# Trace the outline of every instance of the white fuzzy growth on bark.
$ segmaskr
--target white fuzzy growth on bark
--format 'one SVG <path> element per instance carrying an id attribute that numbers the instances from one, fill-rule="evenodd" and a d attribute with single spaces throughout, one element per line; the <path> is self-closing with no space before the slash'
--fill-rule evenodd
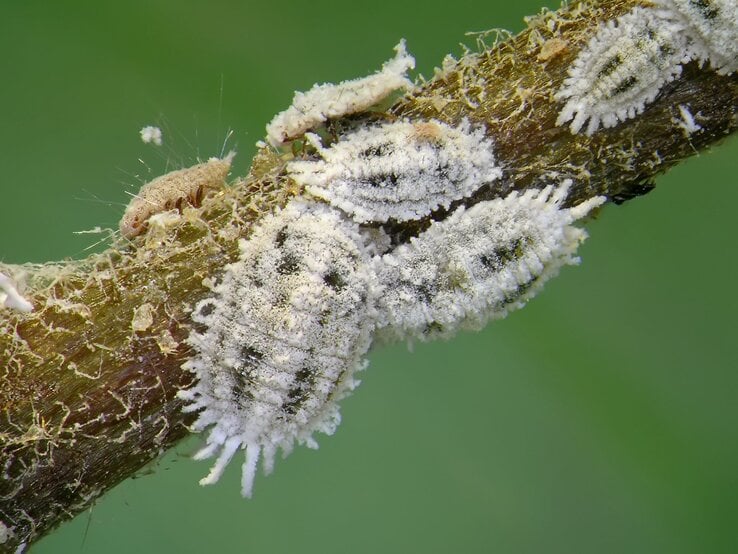
<path id="1" fill-rule="evenodd" d="M 206 446 L 195 456 L 200 459 L 219 455 L 211 471 L 201 484 L 215 483 L 236 451 L 245 448 L 242 495 L 251 496 L 257 461 L 261 454 L 266 472 L 272 468 L 278 447 L 288 454 L 295 442 L 315 447 L 313 432 L 333 433 L 340 420 L 337 402 L 356 386 L 355 372 L 363 368 L 363 357 L 369 347 L 374 318 L 372 310 L 373 294 L 368 273 L 369 261 L 358 226 L 327 206 L 296 200 L 274 215 L 267 217 L 247 240 L 242 241 L 240 261 L 228 266 L 222 282 L 214 288 L 216 295 L 199 303 L 191 315 L 194 321 L 207 327 L 203 333 L 193 332 L 188 340 L 198 354 L 183 366 L 196 374 L 199 383 L 179 396 L 189 401 L 187 411 L 201 411 L 193 427 L 194 432 L 210 429 Z"/>
<path id="2" fill-rule="evenodd" d="M 578 246 L 586 237 L 586 232 L 571 224 L 605 201 L 603 197 L 593 198 L 572 208 L 561 208 L 571 182 L 567 180 L 558 187 L 548 186 L 541 190 L 529 190 L 523 193 L 514 192 L 504 198 L 482 202 L 468 209 L 461 207 L 445 220 L 434 224 L 425 232 L 393 251 L 375 260 L 375 268 L 381 288 L 377 308 L 381 318 L 380 326 L 387 326 L 383 334 L 391 338 L 426 339 L 451 336 L 461 329 L 481 329 L 489 320 L 503 317 L 511 310 L 521 307 L 564 265 L 579 262 L 574 254 Z"/>
<path id="3" fill-rule="evenodd" d="M 3 521 L 0 521 L 0 545 L 4 543 L 14 535 L 11 528 L 7 527 Z"/>
<path id="4" fill-rule="evenodd" d="M 0 306 L 2 306 L 22 312 L 29 312 L 33 311 L 33 305 L 24 297 L 20 294 L 16 287 L 16 283 L 8 276 L 0 272 Z"/>
<path id="5" fill-rule="evenodd" d="M 353 131 L 339 138 L 338 142 L 328 148 L 323 148 L 318 135 L 308 134 L 308 141 L 317 149 L 320 159 L 294 161 L 288 164 L 289 175 L 311 195 L 326 201 L 349 214 L 358 222 L 385 222 L 389 220 L 403 221 L 421 218 L 439 207 L 448 208 L 453 201 L 470 196 L 482 186 L 500 178 L 503 172 L 495 163 L 492 140 L 486 138 L 483 128 L 473 129 L 466 120 L 456 128 L 438 121 L 431 120 L 418 123 L 403 121 L 373 125 Z"/>
<path id="6" fill-rule="evenodd" d="M 315 84 L 308 92 L 296 92 L 291 105 L 288 109 L 276 115 L 266 128 L 268 142 L 276 147 L 301 136 L 307 131 L 314 129 L 329 119 L 361 112 L 377 104 L 398 90 L 412 90 L 415 86 L 406 76 L 407 71 L 415 67 L 415 58 L 407 53 L 404 38 L 395 48 L 396 56 L 385 63 L 380 71 L 367 77 L 344 81 L 338 84 Z"/>
<path id="7" fill-rule="evenodd" d="M 570 128 L 573 133 L 578 133 L 587 122 L 586 135 L 592 135 L 600 126 L 612 127 L 641 113 L 647 104 L 653 101 L 663 86 L 681 74 L 682 64 L 690 60 L 687 36 L 681 23 L 663 17 L 660 11 L 637 7 L 627 14 L 604 23 L 575 60 L 569 71 L 569 76 L 554 99 L 567 101 L 559 114 L 556 124 L 561 125 L 571 120 Z"/>
<path id="8" fill-rule="evenodd" d="M 672 121 L 682 129 L 686 138 L 702 130 L 702 128 L 695 120 L 695 116 L 690 111 L 688 106 L 687 106 L 681 104 L 677 106 L 680 116 L 679 118 L 673 118 Z"/>
<path id="9" fill-rule="evenodd" d="M 689 46 L 693 58 L 702 61 L 709 60 L 711 67 L 721 74 L 729 74 L 738 70 L 738 2 L 734 0 L 654 0 L 657 5 L 664 8 L 663 15 L 683 25 L 684 29 L 690 40 Z"/>

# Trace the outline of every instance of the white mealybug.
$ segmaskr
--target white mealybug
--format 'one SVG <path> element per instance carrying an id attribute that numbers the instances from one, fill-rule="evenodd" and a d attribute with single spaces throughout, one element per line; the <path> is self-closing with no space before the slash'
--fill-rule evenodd
<path id="1" fill-rule="evenodd" d="M 482 186 L 501 177 L 502 171 L 495 163 L 492 141 L 486 137 L 483 128 L 473 129 L 465 119 L 457 128 L 441 122 L 431 120 L 417 123 L 405 121 L 376 124 L 353 131 L 339 138 L 338 142 L 327 148 L 322 147 L 319 136 L 310 133 L 305 136 L 316 149 L 321 159 L 292 161 L 288 165 L 288 174 L 311 195 L 324 200 L 346 212 L 357 222 L 385 222 L 390 219 L 401 221 L 421 218 L 440 206 L 448 208 L 451 202 L 469 196 Z"/>
<path id="2" fill-rule="evenodd" d="M 556 125 L 561 125 L 571 120 L 570 128 L 573 133 L 577 133 L 589 119 L 586 135 L 592 135 L 600 126 L 612 127 L 642 112 L 647 104 L 654 100 L 663 85 L 681 75 L 681 64 L 690 60 L 686 37 L 681 24 L 661 17 L 658 11 L 636 7 L 628 13 L 601 25 L 595 35 L 580 53 L 569 70 L 569 74 L 554 99 L 567 101 L 559 114 Z"/>
<path id="3" fill-rule="evenodd" d="M 412 90 L 414 86 L 405 73 L 415 67 L 415 60 L 406 50 L 404 38 L 395 48 L 396 56 L 385 63 L 380 71 L 367 77 L 344 81 L 338 84 L 316 84 L 306 92 L 296 92 L 291 105 L 288 109 L 276 115 L 267 126 L 267 139 L 272 146 L 276 147 L 301 136 L 307 131 L 315 128 L 329 119 L 361 112 L 377 104 L 398 90 Z"/>
<path id="4" fill-rule="evenodd" d="M 264 219 L 247 240 L 242 240 L 240 260 L 228 266 L 221 283 L 214 288 L 216 295 L 197 304 L 191 316 L 194 322 L 204 326 L 204 331 L 191 333 L 189 342 L 198 354 L 183 366 L 197 375 L 198 383 L 179 395 L 188 401 L 186 411 L 201 411 L 193 427 L 196 432 L 210 428 L 206 446 L 196 456 L 199 460 L 218 454 L 218 458 L 202 485 L 216 482 L 239 447 L 246 450 L 242 479 L 242 494 L 250 497 L 258 459 L 262 454 L 265 473 L 271 470 L 277 448 L 288 454 L 295 442 L 316 446 L 311 434 L 318 431 L 331 434 L 340 420 L 337 402 L 358 384 L 353 375 L 363 367 L 363 357 L 369 346 L 374 319 L 372 315 L 373 291 L 368 272 L 369 258 L 357 225 L 337 211 L 318 203 L 295 200 L 275 214 Z"/>
<path id="5" fill-rule="evenodd" d="M 388 327 L 381 332 L 391 338 L 425 339 L 449 336 L 460 329 L 480 329 L 488 320 L 503 317 L 510 310 L 520 307 L 541 288 L 544 282 L 557 273 L 561 266 L 578 262 L 574 255 L 578 246 L 586 237 L 585 231 L 571 224 L 605 201 L 603 197 L 593 198 L 571 208 L 561 208 L 572 180 L 567 180 L 557 187 L 548 186 L 541 190 L 529 190 L 523 193 L 513 192 L 504 198 L 481 202 L 468 209 L 461 207 L 445 220 L 436 223 L 417 237 L 374 261 L 380 287 L 377 308 L 381 318 L 380 324 Z"/>
<path id="6" fill-rule="evenodd" d="M 235 152 L 231 152 L 223 158 L 212 158 L 206 162 L 191 167 L 173 171 L 156 178 L 145 184 L 133 198 L 127 207 L 119 224 L 120 231 L 123 237 L 130 239 L 142 233 L 149 218 L 153 215 L 173 209 L 180 209 L 187 204 L 199 206 L 203 198 L 208 191 L 223 186 L 230 169 Z"/>
<path id="7" fill-rule="evenodd" d="M 738 70 L 738 2 L 734 0 L 653 0 L 658 5 L 666 9 L 667 16 L 684 24 L 685 30 L 691 40 L 690 47 L 693 52 L 693 57 L 702 61 L 709 60 L 711 66 L 722 74 L 729 74 Z"/>

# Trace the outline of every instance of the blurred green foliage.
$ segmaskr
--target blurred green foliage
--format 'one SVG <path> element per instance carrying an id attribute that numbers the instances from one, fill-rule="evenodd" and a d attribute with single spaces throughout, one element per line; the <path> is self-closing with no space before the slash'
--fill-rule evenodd
<path id="1" fill-rule="evenodd" d="M 492 552 L 497 553 L 725 553 L 738 551 L 738 352 L 735 338 L 738 301 L 733 290 L 738 274 L 735 255 L 738 143 L 733 139 L 712 152 L 693 159 L 659 180 L 657 190 L 622 207 L 608 207 L 589 227 L 591 238 L 581 251 L 583 267 L 566 269 L 529 307 L 477 334 L 465 334 L 450 342 L 416 345 L 413 355 L 402 345 L 375 351 L 361 387 L 343 405 L 344 422 L 335 437 L 320 437 L 320 452 L 300 448 L 268 478 L 258 477 L 253 501 L 239 498 L 239 468 L 234 465 L 215 488 L 196 485 L 210 465 L 188 460 L 198 443 L 197 437 L 165 456 L 149 475 L 123 483 L 86 513 L 37 544 L 36 553 L 98 552 L 115 553 L 285 552 L 316 553 Z M 324 0 L 278 2 L 131 0 L 124 2 L 4 2 L 0 19 L 2 131 L 2 261 L 41 261 L 84 256 L 96 238 L 73 232 L 116 225 L 131 192 L 160 172 L 220 153 L 230 128 L 227 148 L 238 147 L 235 173 L 243 175 L 266 122 L 290 102 L 293 90 L 374 72 L 403 36 L 426 77 L 448 52 L 458 53 L 465 32 L 497 27 L 520 31 L 523 17 L 542 7 L 534 0 L 506 4 L 477 0 L 406 2 L 379 0 L 366 5 Z M 160 124 L 166 136 L 163 148 L 141 144 L 137 131 L 146 124 Z"/>

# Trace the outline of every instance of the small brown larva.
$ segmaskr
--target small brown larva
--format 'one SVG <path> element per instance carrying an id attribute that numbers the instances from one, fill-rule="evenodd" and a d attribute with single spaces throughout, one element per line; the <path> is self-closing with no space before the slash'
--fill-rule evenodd
<path id="1" fill-rule="evenodd" d="M 173 171 L 159 177 L 145 184 L 133 198 L 126 209 L 119 225 L 120 231 L 123 237 L 130 239 L 142 233 L 148 220 L 152 215 L 173 209 L 180 209 L 185 205 L 199 206 L 207 191 L 222 186 L 229 172 L 235 152 L 231 152 L 223 158 L 211 158 L 207 162 L 195 165 L 191 167 Z"/>

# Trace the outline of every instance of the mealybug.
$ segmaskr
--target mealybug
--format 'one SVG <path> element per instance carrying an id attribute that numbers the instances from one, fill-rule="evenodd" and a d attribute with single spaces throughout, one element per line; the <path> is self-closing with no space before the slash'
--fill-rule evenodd
<path id="1" fill-rule="evenodd" d="M 329 206 L 295 199 L 275 214 L 264 219 L 249 238 L 242 241 L 240 261 L 227 266 L 222 282 L 214 290 L 217 296 L 203 300 L 193 309 L 192 320 L 205 326 L 204 332 L 192 332 L 188 340 L 198 353 L 182 367 L 195 373 L 199 382 L 179 396 L 189 401 L 186 411 L 202 410 L 192 428 L 197 431 L 209 430 L 207 445 L 196 456 L 197 460 L 219 455 L 209 474 L 200 484 L 215 483 L 238 448 L 247 450 L 242 476 L 242 495 L 251 496 L 257 461 L 261 455 L 266 473 L 271 470 L 277 448 L 288 454 L 295 442 L 315 446 L 313 432 L 333 433 L 340 419 L 337 402 L 358 384 L 353 374 L 363 367 L 363 357 L 369 346 L 373 322 L 371 315 L 373 294 L 368 271 L 369 259 L 357 225 Z"/>
<path id="2" fill-rule="evenodd" d="M 524 193 L 514 192 L 505 197 L 479 203 L 468 209 L 461 207 L 445 220 L 432 224 L 429 229 L 393 251 L 375 259 L 375 269 L 380 287 L 377 306 L 383 333 L 391 337 L 426 339 L 449 336 L 461 329 L 479 329 L 491 319 L 503 318 L 509 310 L 520 307 L 566 264 L 576 263 L 575 251 L 586 236 L 585 231 L 571 224 L 605 201 L 602 197 L 593 198 L 571 208 L 561 208 L 572 180 L 567 180 L 557 187 L 548 186 L 541 190 L 528 190 Z"/>
<path id="3" fill-rule="evenodd" d="M 361 112 L 377 104 L 398 90 L 410 90 L 415 86 L 406 76 L 407 70 L 415 68 L 415 60 L 406 50 L 404 38 L 395 48 L 396 56 L 384 64 L 380 71 L 367 77 L 344 81 L 338 84 L 315 85 L 306 92 L 296 92 L 291 105 L 288 109 L 277 114 L 267 126 L 267 139 L 271 145 L 275 147 L 295 139 L 329 119 Z"/>
<path id="4" fill-rule="evenodd" d="M 690 39 L 690 47 L 693 57 L 702 61 L 709 60 L 712 67 L 722 74 L 729 74 L 738 70 L 738 3 L 734 0 L 655 0 L 656 4 L 666 9 L 667 16 L 684 24 L 685 30 Z"/>
<path id="5" fill-rule="evenodd" d="M 288 165 L 289 175 L 311 195 L 324 200 L 349 214 L 358 222 L 419 219 L 441 206 L 447 208 L 454 201 L 471 195 L 480 187 L 501 177 L 502 171 L 495 163 L 492 140 L 486 138 L 483 128 L 474 128 L 465 120 L 456 128 L 436 120 L 418 122 L 401 121 L 371 125 L 348 133 L 327 149 L 322 147 L 319 136 L 312 134 L 307 135 L 308 142 L 316 148 L 320 159 L 292 161 Z"/>
<path id="6" fill-rule="evenodd" d="M 642 112 L 647 104 L 654 99 L 664 84 L 681 75 L 681 64 L 689 60 L 687 39 L 680 24 L 660 17 L 657 11 L 635 7 L 631 12 L 603 24 L 578 56 L 569 70 L 569 75 L 554 99 L 567 101 L 559 114 L 556 125 L 561 125 L 571 120 L 570 129 L 575 134 L 589 121 L 586 130 L 587 136 L 593 133 L 601 126 L 612 127 Z"/>

